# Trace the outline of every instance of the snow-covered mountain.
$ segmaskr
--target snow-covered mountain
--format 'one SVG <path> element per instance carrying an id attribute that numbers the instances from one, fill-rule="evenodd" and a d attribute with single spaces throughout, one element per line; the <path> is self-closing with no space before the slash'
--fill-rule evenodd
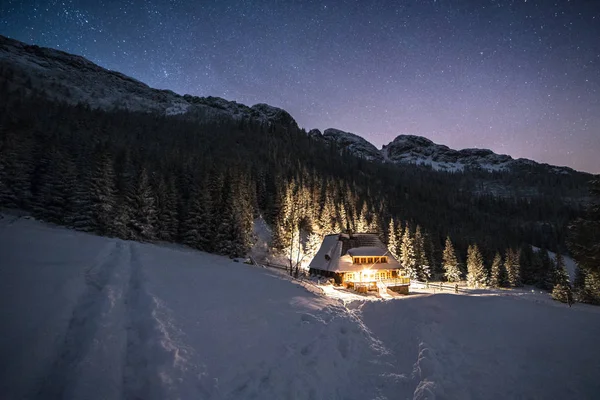
<path id="1" fill-rule="evenodd" d="M 235 102 L 216 97 L 197 97 L 189 95 L 181 96 L 171 91 L 154 89 L 143 83 L 123 74 L 103 68 L 82 57 L 57 50 L 30 45 L 0 35 L 0 69 L 4 75 L 9 75 L 9 80 L 16 87 L 32 90 L 40 91 L 50 98 L 74 104 L 81 103 L 105 110 L 120 109 L 143 112 L 156 112 L 167 115 L 186 114 L 218 118 L 229 117 L 237 120 L 250 119 L 264 123 L 275 123 L 285 126 L 297 126 L 296 122 L 289 113 L 282 109 L 265 104 L 257 104 L 251 107 Z"/>
<path id="2" fill-rule="evenodd" d="M 575 172 L 569 167 L 556 167 L 526 159 L 514 159 L 507 155 L 497 154 L 490 150 L 473 148 L 460 150 L 454 150 L 445 145 L 437 144 L 424 137 L 412 135 L 399 135 L 393 141 L 379 149 L 363 138 L 355 134 L 331 128 L 325 130 L 322 136 L 318 130 L 311 130 L 308 135 L 333 142 L 341 148 L 348 150 L 351 154 L 368 160 L 388 162 L 396 164 L 409 164 L 431 166 L 434 170 L 452 172 L 463 171 L 467 169 L 479 169 L 492 172 L 497 171 L 509 170 L 513 168 L 542 166 L 555 173 L 567 173 Z"/>
<path id="3" fill-rule="evenodd" d="M 298 128 L 296 121 L 286 110 L 261 103 L 251 107 L 217 97 L 198 97 L 190 95 L 179 95 L 171 91 L 154 89 L 143 83 L 120 73 L 103 68 L 82 57 L 57 50 L 26 44 L 0 35 L 0 71 L 12 87 L 27 92 L 41 92 L 49 98 L 76 104 L 81 103 L 104 110 L 121 109 L 142 112 L 155 112 L 165 115 L 175 115 L 182 114 L 198 120 L 217 119 L 251 120 L 264 124 Z M 474 149 L 454 150 L 444 145 L 437 144 L 426 138 L 412 135 L 401 135 L 380 149 L 358 135 L 329 127 L 322 133 L 315 128 L 308 133 L 310 137 L 331 142 L 354 155 L 370 161 L 431 166 L 435 170 L 454 172 L 472 168 L 494 171 L 509 170 L 515 167 L 534 167 L 541 166 L 550 172 L 568 174 L 576 172 L 569 168 L 551 166 L 524 159 L 514 159 L 507 155 L 500 155 L 485 149 Z"/>
<path id="4" fill-rule="evenodd" d="M 399 135 L 390 143 L 381 150 L 386 160 L 397 163 L 410 163 L 422 165 L 428 165 L 437 170 L 456 171 L 464 170 L 466 168 L 480 168 L 492 171 L 505 169 L 511 166 L 514 161 L 509 155 L 499 155 L 487 149 L 468 149 L 458 150 L 450 149 L 448 146 L 437 144 L 427 138 L 411 135 Z"/>
<path id="5" fill-rule="evenodd" d="M 346 150 L 351 154 L 365 159 L 371 161 L 384 161 L 381 152 L 372 144 L 363 138 L 355 134 L 332 128 L 330 128 L 325 130 L 323 134 L 318 130 L 316 129 L 309 131 L 309 136 L 336 143 L 337 146 Z"/>

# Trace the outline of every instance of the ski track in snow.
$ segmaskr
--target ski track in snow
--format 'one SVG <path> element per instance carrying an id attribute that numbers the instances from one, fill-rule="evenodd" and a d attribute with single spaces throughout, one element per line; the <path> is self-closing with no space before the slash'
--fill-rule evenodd
<path id="1" fill-rule="evenodd" d="M 186 369 L 188 349 L 179 345 L 176 341 L 173 327 L 169 320 L 169 311 L 160 299 L 150 293 L 146 286 L 139 251 L 136 244 L 131 244 L 130 258 L 129 263 L 131 270 L 125 298 L 127 313 L 126 319 L 127 323 L 127 346 L 123 379 L 124 399 L 153 399 L 178 398 L 176 391 L 176 384 L 182 381 L 182 372 Z"/>
<path id="2" fill-rule="evenodd" d="M 105 338 L 100 337 L 105 326 L 111 323 L 112 313 L 116 312 L 114 297 L 118 295 L 115 291 L 118 281 L 114 282 L 114 271 L 121 265 L 124 246 L 122 242 L 111 241 L 99 255 L 96 260 L 85 272 L 84 280 L 86 285 L 86 289 L 79 299 L 73 311 L 61 349 L 40 389 L 37 394 L 37 398 L 74 398 L 79 387 L 95 377 L 87 375 L 87 370 L 90 366 L 91 359 L 88 355 L 95 352 Z M 99 386 L 100 391 L 107 386 Z"/>
<path id="3" fill-rule="evenodd" d="M 129 399 L 354 399 L 545 398 L 584 398 L 593 393 L 600 393 L 598 351 L 593 344 L 600 331 L 599 308 L 576 304 L 571 308 L 550 300 L 548 295 L 524 289 L 511 291 L 476 291 L 472 295 L 427 293 L 387 300 L 365 298 L 341 291 L 336 299 L 317 293 L 334 289 L 312 285 L 267 270 L 232 262 L 225 258 L 189 250 L 96 237 L 29 221 L 4 219 L 0 224 L 0 243 L 5 263 L 0 266 L 0 314 L 7 324 L 6 334 L 0 340 L 0 398 Z"/>
<path id="4" fill-rule="evenodd" d="M 74 309 L 59 353 L 34 397 L 41 399 L 56 398 L 79 399 L 151 399 L 180 398 L 175 392 L 176 384 L 181 381 L 181 371 L 185 370 L 187 349 L 178 347 L 171 336 L 173 328 L 167 319 L 169 311 L 159 299 L 149 293 L 145 287 L 142 266 L 135 243 L 116 240 L 110 242 L 97 257 L 97 261 L 86 270 L 84 277 L 86 289 L 79 299 Z"/>

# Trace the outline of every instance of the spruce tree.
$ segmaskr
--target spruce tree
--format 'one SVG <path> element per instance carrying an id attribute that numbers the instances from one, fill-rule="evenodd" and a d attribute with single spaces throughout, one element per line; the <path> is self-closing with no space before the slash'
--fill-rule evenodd
<path id="1" fill-rule="evenodd" d="M 467 267 L 468 271 L 467 278 L 468 285 L 472 287 L 482 287 L 486 285 L 487 281 L 486 273 L 482 256 L 477 245 L 477 244 L 468 246 L 467 263 Z"/>
<path id="2" fill-rule="evenodd" d="M 210 206 L 208 197 L 209 195 L 207 190 L 203 190 L 203 185 L 197 183 L 194 188 L 186 206 L 181 224 L 181 231 L 180 235 L 183 243 L 191 247 L 206 251 L 212 251 L 213 249 L 211 245 L 213 241 L 212 234 L 210 230 L 211 225 L 209 212 Z"/>
<path id="3" fill-rule="evenodd" d="M 501 255 L 497 252 L 493 260 L 491 268 L 490 277 L 490 281 L 489 283 L 491 287 L 497 288 L 503 286 L 503 277 L 505 273 Z"/>
<path id="4" fill-rule="evenodd" d="M 519 252 L 509 248 L 506 252 L 505 263 L 505 267 L 507 275 L 507 282 L 509 287 L 516 287 L 521 285 L 520 274 L 519 256 Z"/>
<path id="5" fill-rule="evenodd" d="M 396 228 L 393 217 L 392 219 L 391 217 L 388 229 L 388 238 L 387 245 L 388 249 L 394 258 L 398 259 L 397 249 L 398 247 L 398 240 L 396 234 Z"/>
<path id="6" fill-rule="evenodd" d="M 556 278 L 554 287 L 552 291 L 552 297 L 554 299 L 570 305 L 573 303 L 573 296 L 572 289 L 568 273 L 565 266 L 563 257 L 561 253 L 557 253 L 556 258 Z"/>
<path id="7" fill-rule="evenodd" d="M 443 267 L 445 271 L 444 275 L 449 282 L 456 282 L 460 281 L 461 277 L 461 273 L 460 269 L 454 248 L 449 236 L 448 236 L 446 240 L 445 247 L 443 253 Z"/>
<path id="8" fill-rule="evenodd" d="M 415 231 L 414 242 L 414 248 L 416 264 L 418 279 L 422 281 L 428 281 L 431 277 L 431 268 L 429 260 L 425 246 L 425 238 L 419 225 L 418 224 Z"/>
<path id="9" fill-rule="evenodd" d="M 128 194 L 127 202 L 131 213 L 131 218 L 129 221 L 129 228 L 132 236 L 135 240 L 146 241 L 151 241 L 156 239 L 156 227 L 157 229 L 156 216 L 157 212 L 155 195 L 153 190 L 149 183 L 148 174 L 144 167 L 139 171 L 135 185 Z"/>
<path id="10" fill-rule="evenodd" d="M 534 260 L 535 256 L 532 247 L 526 244 L 521 250 L 520 255 L 521 277 L 523 283 L 527 285 L 531 285 L 536 283 L 536 277 L 535 264 Z"/>
<path id="11" fill-rule="evenodd" d="M 368 232 L 368 230 L 369 226 L 367 217 L 368 211 L 367 205 L 365 201 L 363 203 L 360 214 L 357 220 L 356 225 L 356 231 L 359 233 L 364 233 Z"/>
<path id="12" fill-rule="evenodd" d="M 414 243 L 408 224 L 407 224 L 404 231 L 400 248 L 400 262 L 402 266 L 410 277 L 412 279 L 419 279 L 419 272 L 417 268 L 417 261 L 415 255 L 414 247 Z"/>
<path id="13" fill-rule="evenodd" d="M 116 183 L 112 159 L 106 151 L 100 151 L 96 157 L 95 163 L 89 189 L 89 202 L 91 221 L 92 225 L 91 230 L 100 234 L 108 236 L 117 235 L 115 227 L 116 201 Z"/>
<path id="14" fill-rule="evenodd" d="M 157 215 L 158 231 L 157 235 L 158 239 L 163 241 L 172 242 L 177 239 L 178 227 L 178 193 L 173 179 L 171 177 L 167 182 L 162 176 L 159 180 L 157 188 Z"/>
<path id="15" fill-rule="evenodd" d="M 550 291 L 553 289 L 556 279 L 556 263 L 550 256 L 546 249 L 541 249 L 538 253 L 540 266 L 538 282 L 538 286 L 542 289 Z"/>
<path id="16" fill-rule="evenodd" d="M 244 239 L 239 215 L 236 211 L 235 200 L 229 183 L 226 181 L 224 185 L 223 203 L 220 209 L 214 247 L 215 252 L 222 255 L 227 255 L 231 257 L 240 257 L 244 255 L 247 249 L 244 246 Z"/>

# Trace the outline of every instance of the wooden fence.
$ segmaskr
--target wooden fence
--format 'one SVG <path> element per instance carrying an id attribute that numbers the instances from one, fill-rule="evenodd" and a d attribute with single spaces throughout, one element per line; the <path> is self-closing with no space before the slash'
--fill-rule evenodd
<path id="1" fill-rule="evenodd" d="M 451 291 L 457 293 L 461 292 L 464 293 L 470 293 L 472 290 L 462 287 L 460 287 L 456 284 L 451 283 L 435 282 L 436 283 L 430 282 L 424 282 L 415 280 L 411 280 L 411 285 L 412 285 L 418 288 L 423 288 L 444 291 Z"/>

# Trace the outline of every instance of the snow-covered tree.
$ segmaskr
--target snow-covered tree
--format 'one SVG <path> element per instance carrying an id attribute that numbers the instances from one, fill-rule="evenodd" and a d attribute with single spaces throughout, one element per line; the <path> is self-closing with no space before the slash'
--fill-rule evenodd
<path id="1" fill-rule="evenodd" d="M 507 282 L 509 287 L 516 287 L 521 285 L 520 274 L 520 269 L 519 258 L 520 260 L 519 252 L 509 248 L 506 252 L 505 261 L 504 265 L 507 273 Z"/>
<path id="2" fill-rule="evenodd" d="M 484 287 L 487 283 L 486 271 L 484 266 L 483 257 L 479 250 L 478 246 L 475 244 L 468 247 L 467 260 L 467 281 L 469 286 L 474 287 Z"/>
<path id="3" fill-rule="evenodd" d="M 400 263 L 409 275 L 411 279 L 419 279 L 419 272 L 417 268 L 417 262 L 415 254 L 414 244 L 414 240 L 410 231 L 408 223 L 406 225 L 400 247 Z"/>
<path id="4" fill-rule="evenodd" d="M 537 262 L 539 265 L 538 277 L 537 282 L 537 286 L 545 290 L 551 290 L 554 286 L 556 279 L 556 265 L 554 260 L 550 256 L 546 249 L 540 249 L 536 254 L 537 258 Z"/>
<path id="5" fill-rule="evenodd" d="M 157 206 L 158 232 L 158 239 L 171 242 L 176 240 L 178 231 L 178 193 L 173 179 L 166 180 L 164 179 L 160 179 L 158 185 L 157 192 L 158 208 Z"/>
<path id="6" fill-rule="evenodd" d="M 367 217 L 368 211 L 367 205 L 364 201 L 360 213 L 356 222 L 356 231 L 359 233 L 364 233 L 368 231 L 369 226 Z"/>
<path id="7" fill-rule="evenodd" d="M 460 281 L 461 277 L 461 273 L 460 269 L 454 248 L 449 236 L 448 236 L 446 240 L 445 247 L 443 253 L 443 267 L 445 271 L 444 275 L 449 282 L 456 282 Z"/>
<path id="8" fill-rule="evenodd" d="M 326 235 L 334 233 L 334 222 L 336 212 L 334 202 L 330 196 L 326 196 L 319 218 L 319 224 L 318 222 L 320 232 L 322 235 Z"/>
<path id="9" fill-rule="evenodd" d="M 489 283 L 491 287 L 495 287 L 495 288 L 503 286 L 505 273 L 501 255 L 497 252 L 494 258 L 491 266 L 490 279 Z"/>
<path id="10" fill-rule="evenodd" d="M 564 259 L 561 253 L 557 253 L 556 258 L 556 278 L 554 287 L 552 291 L 552 296 L 554 299 L 570 305 L 573 303 L 573 294 L 571 285 L 568 273 L 565 266 Z"/>
<path id="11" fill-rule="evenodd" d="M 134 186 L 127 196 L 127 201 L 131 215 L 129 222 L 130 231 L 134 239 L 144 241 L 153 241 L 156 237 L 156 214 L 157 212 L 155 195 L 149 182 L 147 171 L 143 168 L 138 172 L 137 180 Z"/>
<path id="12" fill-rule="evenodd" d="M 396 228 L 395 223 L 393 217 L 390 221 L 388 229 L 388 238 L 387 245 L 388 249 L 393 256 L 394 258 L 398 259 L 397 249 L 398 247 L 398 239 L 396 235 Z"/>
<path id="13" fill-rule="evenodd" d="M 202 184 L 197 183 L 193 189 L 190 197 L 184 210 L 180 231 L 180 236 L 183 243 L 191 247 L 206 251 L 213 251 L 213 245 L 215 241 L 211 229 L 210 201 L 208 197 L 208 193 L 206 189 Z"/>
<path id="14" fill-rule="evenodd" d="M 117 200 L 116 178 L 114 172 L 113 165 L 113 161 L 109 154 L 104 151 L 100 151 L 97 155 L 89 190 L 89 201 L 92 225 L 91 229 L 96 232 L 102 235 L 115 235 L 114 226 L 115 209 Z"/>
<path id="15" fill-rule="evenodd" d="M 418 224 L 415 231 L 414 240 L 414 249 L 416 264 L 417 273 L 418 279 L 422 281 L 428 281 L 431 277 L 431 268 L 428 257 L 425 245 L 425 238 L 419 225 Z"/>

